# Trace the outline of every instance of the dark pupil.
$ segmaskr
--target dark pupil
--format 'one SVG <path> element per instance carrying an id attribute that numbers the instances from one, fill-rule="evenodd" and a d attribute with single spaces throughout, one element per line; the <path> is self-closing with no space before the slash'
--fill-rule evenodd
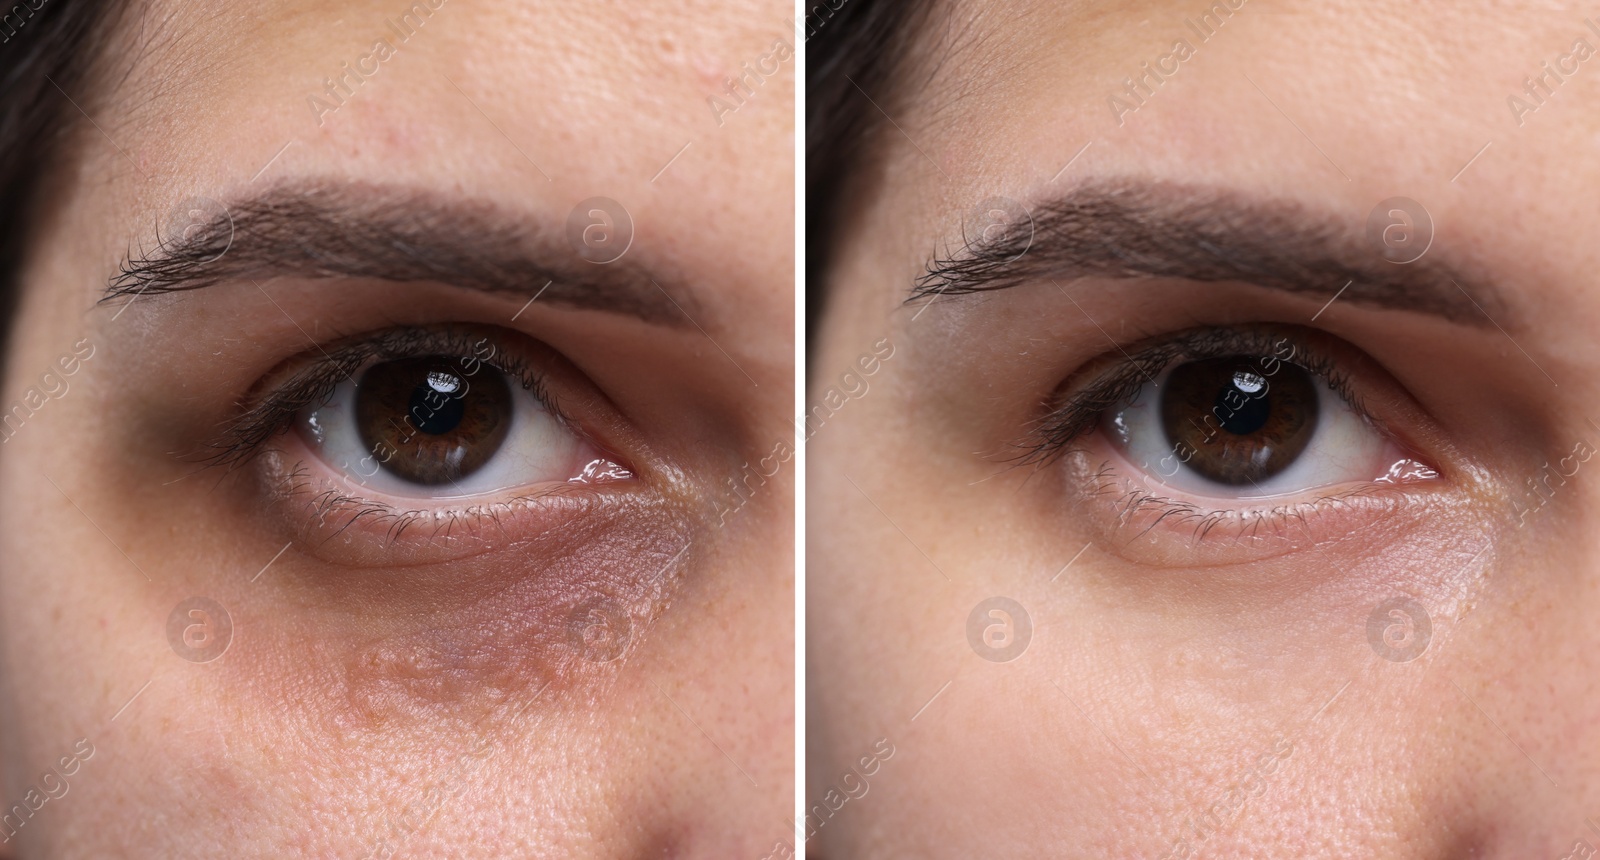
<path id="1" fill-rule="evenodd" d="M 1219 417 L 1220 428 L 1230 433 L 1243 436 L 1257 432 L 1266 424 L 1271 412 L 1271 402 L 1270 391 L 1264 390 L 1266 382 L 1264 378 L 1246 369 L 1239 369 L 1218 392 L 1212 414 Z"/>
<path id="2" fill-rule="evenodd" d="M 1159 396 L 1161 420 L 1168 442 L 1181 462 L 1205 478 L 1226 485 L 1250 485 L 1266 480 L 1288 468 L 1303 453 L 1316 430 L 1318 415 L 1318 383 L 1308 370 L 1290 363 L 1251 355 L 1192 361 L 1173 368 Z"/>
<path id="3" fill-rule="evenodd" d="M 467 381 L 447 370 L 433 370 L 428 373 L 425 382 L 414 389 L 411 395 L 409 413 L 412 423 L 420 432 L 432 435 L 441 435 L 455 429 L 460 424 L 466 410 L 462 396 Z"/>

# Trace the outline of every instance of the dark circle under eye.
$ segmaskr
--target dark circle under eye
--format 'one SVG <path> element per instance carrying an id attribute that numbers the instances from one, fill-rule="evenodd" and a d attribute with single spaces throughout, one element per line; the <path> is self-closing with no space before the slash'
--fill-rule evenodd
<path id="1" fill-rule="evenodd" d="M 373 365 L 360 377 L 355 392 L 355 420 L 363 445 L 380 465 L 403 480 L 422 485 L 437 485 L 456 481 L 478 470 L 495 454 L 508 433 L 513 413 L 512 391 L 501 372 L 489 366 L 443 356 L 398 359 Z"/>
<path id="2" fill-rule="evenodd" d="M 1179 454 L 1191 454 L 1184 464 L 1207 479 L 1227 485 L 1246 485 L 1266 480 L 1288 468 L 1304 452 L 1316 430 L 1318 419 L 1318 391 L 1316 379 L 1303 367 L 1275 360 L 1244 355 L 1188 362 L 1173 368 L 1160 395 L 1160 415 L 1167 440 Z"/>

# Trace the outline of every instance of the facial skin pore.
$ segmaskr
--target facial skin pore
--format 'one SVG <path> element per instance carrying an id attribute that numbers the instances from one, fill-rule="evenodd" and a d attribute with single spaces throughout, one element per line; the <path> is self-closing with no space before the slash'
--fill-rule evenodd
<path id="1" fill-rule="evenodd" d="M 0 743 L 6 823 L 0 857 L 137 856 L 544 857 L 759 856 L 792 808 L 792 458 L 752 479 L 748 472 L 793 433 L 793 44 L 785 5 L 730 3 L 698 8 L 641 3 L 451 3 L 137 6 L 123 12 L 102 88 L 90 99 L 36 222 L 0 402 L 29 404 L 0 446 L 0 630 Z M 432 502 L 376 498 L 409 516 L 354 515 L 378 493 L 366 470 L 326 464 L 294 430 L 271 436 L 260 456 L 207 466 L 216 441 L 246 407 L 291 377 L 385 331 L 437 332 L 450 325 L 537 371 L 570 430 L 626 469 L 626 478 L 512 489 L 438 515 Z M 569 241 L 569 218 L 587 229 L 591 197 L 621 203 L 633 228 L 624 257 L 599 263 Z M 223 254 L 188 268 L 173 262 L 172 214 L 189 197 L 219 202 L 196 227 L 224 225 Z M 193 659 L 219 631 L 216 612 L 183 608 L 199 597 L 227 612 L 232 640 L 215 660 Z M 734 111 L 713 109 L 747 65 L 758 70 Z"/>
<path id="2" fill-rule="evenodd" d="M 1600 446 L 1595 244 L 1587 239 L 1600 172 L 1587 158 L 1600 82 L 1583 62 L 1519 116 L 1507 104 L 1580 40 L 1600 44 L 1580 13 L 1521 6 L 1295 7 L 1256 1 L 1206 4 L 945 4 L 899 77 L 917 83 L 901 98 L 871 93 L 893 116 L 878 129 L 882 157 L 840 209 L 810 398 L 881 338 L 897 347 L 869 390 L 814 435 L 808 453 L 810 808 L 879 736 L 897 748 L 864 797 L 818 819 L 817 856 L 1370 857 L 1589 857 L 1600 838 L 1586 823 L 1600 805 L 1593 670 L 1596 540 L 1583 525 L 1600 495 L 1586 459 Z M 1017 464 L 1018 445 L 1066 393 L 1178 332 L 1256 326 L 1316 330 L 1386 432 L 1439 474 L 1407 486 L 1358 481 L 1360 493 L 1298 509 L 1291 518 L 1228 519 L 1207 532 L 1189 518 L 1130 511 L 1122 488 L 1145 481 L 1097 430 L 1050 459 Z M 1001 289 L 964 294 L 937 277 L 908 303 L 929 262 L 969 259 L 984 226 L 999 197 L 1034 213 L 1036 232 Z M 1432 245 L 1413 269 L 1381 259 L 1363 229 L 1380 200 L 1418 200 L 1432 218 Z M 983 657 L 997 617 L 1019 636 L 1020 616 L 972 615 L 995 596 L 1020 604 L 1032 629 L 1026 649 L 1005 663 Z M 1274 216 L 1258 234 L 1169 217 L 1219 199 Z M 1246 245 L 1302 268 L 1303 277 L 1224 272 Z M 1354 250 L 1368 276 L 1301 253 L 1335 245 Z M 1392 642 L 1420 641 L 1415 605 L 1430 625 L 1423 650 L 1399 661 Z M 1169 69 L 1126 92 L 1148 63 Z M 1276 241 L 1313 232 L 1334 245 Z"/>

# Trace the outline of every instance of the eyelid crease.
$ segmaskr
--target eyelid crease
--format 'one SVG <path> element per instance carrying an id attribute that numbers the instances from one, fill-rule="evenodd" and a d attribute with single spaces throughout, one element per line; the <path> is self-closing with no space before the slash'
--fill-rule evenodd
<path id="1" fill-rule="evenodd" d="M 431 328 L 412 327 L 388 330 L 351 339 L 330 348 L 318 346 L 319 356 L 312 356 L 310 366 L 291 375 L 286 382 L 264 383 L 265 390 L 247 395 L 244 411 L 226 425 L 222 433 L 200 447 L 205 453 L 197 458 L 204 469 L 218 467 L 231 470 L 247 464 L 271 438 L 286 429 L 302 409 L 327 403 L 339 384 L 370 363 L 434 354 L 454 356 L 496 369 L 520 381 L 523 388 L 560 422 L 570 424 L 540 373 L 523 357 L 492 342 L 486 330 L 465 327 Z M 280 365 L 267 379 L 283 376 L 284 369 L 304 362 L 304 353 Z"/>
<path id="2" fill-rule="evenodd" d="M 1094 378 L 1086 385 L 1059 399 L 1026 435 L 1011 446 L 1021 452 L 1012 459 L 1018 465 L 1044 466 L 1060 458 L 1075 441 L 1094 429 L 1107 409 L 1131 402 L 1147 383 L 1153 383 L 1162 371 L 1177 362 L 1240 355 L 1270 357 L 1302 367 L 1324 382 L 1366 420 L 1379 425 L 1351 383 L 1345 370 L 1288 327 L 1254 326 L 1239 328 L 1204 328 L 1145 341 L 1149 346 L 1131 346 L 1114 356 L 1087 363 L 1086 370 L 1103 361 L 1111 361 L 1110 369 L 1094 371 Z M 1287 356 L 1281 353 L 1286 345 L 1291 350 Z"/>

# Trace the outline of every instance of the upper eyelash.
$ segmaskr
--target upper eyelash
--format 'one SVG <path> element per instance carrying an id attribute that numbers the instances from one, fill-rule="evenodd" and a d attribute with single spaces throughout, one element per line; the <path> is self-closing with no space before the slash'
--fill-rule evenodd
<path id="1" fill-rule="evenodd" d="M 199 458 L 205 467 L 235 468 L 249 461 L 272 438 L 285 429 L 303 409 L 328 403 L 338 385 L 369 363 L 424 355 L 477 356 L 485 341 L 495 346 L 491 357 L 480 359 L 483 365 L 495 368 L 516 379 L 558 420 L 566 420 L 540 374 L 522 357 L 503 348 L 482 332 L 444 329 L 394 328 L 329 350 L 319 347 L 322 355 L 314 359 L 312 365 L 278 386 L 257 396 L 240 414 L 228 422 L 219 436 L 204 446 L 206 454 Z"/>
<path id="2" fill-rule="evenodd" d="M 1094 428 L 1107 410 L 1131 402 L 1143 387 L 1173 363 L 1237 355 L 1275 356 L 1285 343 L 1294 349 L 1292 362 L 1321 379 L 1360 415 L 1372 420 L 1359 395 L 1351 385 L 1347 374 L 1330 358 L 1290 332 L 1268 328 L 1209 328 L 1192 330 L 1154 343 L 1131 355 L 1126 355 L 1092 382 L 1059 400 L 1016 447 L 1022 452 L 1017 459 L 1021 464 L 1044 465 L 1070 450 L 1071 444 Z"/>

